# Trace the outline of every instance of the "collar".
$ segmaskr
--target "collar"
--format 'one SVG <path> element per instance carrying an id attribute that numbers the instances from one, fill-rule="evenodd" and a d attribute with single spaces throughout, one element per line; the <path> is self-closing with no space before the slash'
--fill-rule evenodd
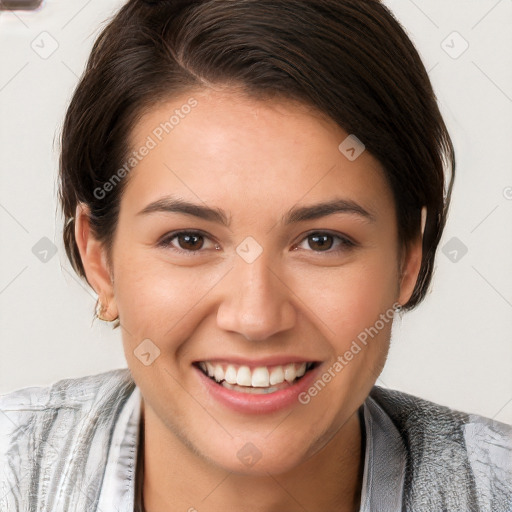
<path id="1" fill-rule="evenodd" d="M 381 407 L 369 396 L 363 404 L 366 440 L 364 469 L 362 487 L 360 512 L 369 512 L 377 510 L 383 510 L 393 512 L 402 510 L 402 501 L 407 454 L 403 441 L 395 425 Z"/>

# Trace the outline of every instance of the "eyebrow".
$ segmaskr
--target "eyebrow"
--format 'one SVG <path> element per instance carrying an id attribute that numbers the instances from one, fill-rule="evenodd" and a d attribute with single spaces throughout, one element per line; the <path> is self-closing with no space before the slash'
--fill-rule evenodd
<path id="1" fill-rule="evenodd" d="M 333 199 L 333 200 L 308 206 L 293 207 L 284 216 L 282 220 L 283 224 L 287 225 L 316 219 L 338 213 L 357 215 L 373 223 L 376 222 L 376 217 L 360 205 L 352 200 L 344 199 Z M 137 213 L 137 215 L 146 215 L 154 213 L 179 213 L 196 217 L 201 219 L 218 223 L 229 227 L 232 221 L 222 209 L 209 207 L 187 201 L 170 196 L 165 196 L 147 205 L 144 209 Z"/>
<path id="2" fill-rule="evenodd" d="M 213 208 L 197 204 L 170 196 L 165 196 L 147 205 L 144 209 L 137 213 L 137 215 L 147 215 L 153 213 L 179 213 L 201 218 L 201 219 L 218 223 L 228 227 L 231 222 L 224 211 L 217 208 Z"/>

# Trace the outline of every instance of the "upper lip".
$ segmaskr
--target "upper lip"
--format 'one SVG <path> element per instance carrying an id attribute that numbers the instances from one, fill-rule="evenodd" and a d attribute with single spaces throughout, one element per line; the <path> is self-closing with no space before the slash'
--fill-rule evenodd
<path id="1" fill-rule="evenodd" d="M 208 358 L 209 357 L 194 361 L 195 365 L 201 362 L 209 362 L 213 364 L 232 364 L 238 366 L 247 366 L 251 368 L 276 366 L 285 365 L 289 363 L 308 363 L 312 362 L 314 363 L 319 362 L 313 358 L 305 358 L 300 356 L 286 355 L 280 355 L 278 356 L 271 356 L 263 358 L 254 359 L 250 359 L 234 356 L 223 356 L 221 357 L 215 356 Z"/>

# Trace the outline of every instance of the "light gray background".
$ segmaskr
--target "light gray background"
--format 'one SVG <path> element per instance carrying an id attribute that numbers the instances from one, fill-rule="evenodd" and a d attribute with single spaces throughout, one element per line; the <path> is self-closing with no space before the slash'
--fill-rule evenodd
<path id="1" fill-rule="evenodd" d="M 440 249 L 431 294 L 416 312 L 408 313 L 395 326 L 391 351 L 379 384 L 405 391 L 456 408 L 512 423 L 512 89 L 512 0 L 387 0 L 388 4 L 418 47 L 432 81 L 455 146 L 458 170 L 450 217 Z M 58 143 L 64 113 L 93 42 L 105 21 L 123 2 L 116 0 L 49 0 L 37 12 L 0 13 L 0 365 L 0 394 L 25 386 L 49 384 L 61 378 L 76 377 L 126 366 L 121 343 L 121 333 L 98 321 L 91 324 L 96 295 L 76 277 L 66 259 L 61 241 L 61 220 L 56 206 Z M 447 242 L 466 245 L 468 253 L 453 263 L 441 250 Z M 56 254 L 36 257 L 32 248 L 45 236 L 58 248 Z M 459 56 L 466 40 L 469 48 Z M 59 47 L 48 56 L 52 44 Z"/>

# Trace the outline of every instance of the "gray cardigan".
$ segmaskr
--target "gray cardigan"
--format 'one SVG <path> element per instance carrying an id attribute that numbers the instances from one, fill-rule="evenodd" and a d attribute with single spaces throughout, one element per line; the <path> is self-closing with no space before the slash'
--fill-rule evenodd
<path id="1" fill-rule="evenodd" d="M 0 397 L 0 512 L 66 512 L 70 511 L 133 512 L 135 508 L 135 478 L 139 430 L 141 396 L 127 369 L 120 369 L 92 376 L 58 381 L 54 386 L 25 388 Z M 361 506 L 361 512 L 391 512 L 400 510 L 414 512 L 512 512 L 512 427 L 474 415 L 463 414 L 403 393 L 374 387 L 363 406 L 366 447 Z"/>

